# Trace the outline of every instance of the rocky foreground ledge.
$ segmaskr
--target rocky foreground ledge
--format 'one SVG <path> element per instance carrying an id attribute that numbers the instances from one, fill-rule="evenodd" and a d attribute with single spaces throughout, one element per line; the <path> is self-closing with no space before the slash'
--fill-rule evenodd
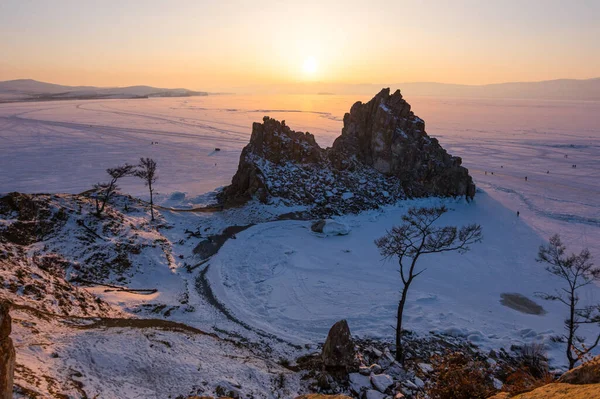
<path id="1" fill-rule="evenodd" d="M 399 90 L 391 94 L 389 88 L 383 90 L 367 103 L 357 102 L 345 116 L 342 132 L 331 148 L 320 148 L 313 134 L 293 131 L 284 122 L 265 117 L 262 123 L 254 123 L 249 144 L 243 149 L 237 171 L 232 180 L 232 184 L 223 190 L 218 199 L 227 206 L 239 205 L 255 197 L 264 203 L 278 198 L 288 205 L 304 205 L 313 206 L 324 213 L 356 212 L 395 202 L 401 198 L 434 196 L 474 198 L 475 186 L 467 169 L 461 166 L 461 158 L 450 155 L 442 148 L 437 139 L 429 137 L 425 130 L 425 123 L 411 111 L 411 106 L 403 98 Z"/>
<path id="2" fill-rule="evenodd" d="M 12 398 L 12 391 L 15 362 L 15 351 L 12 340 L 10 336 L 12 326 L 9 311 L 9 305 L 0 298 L 0 399 L 5 399 Z"/>

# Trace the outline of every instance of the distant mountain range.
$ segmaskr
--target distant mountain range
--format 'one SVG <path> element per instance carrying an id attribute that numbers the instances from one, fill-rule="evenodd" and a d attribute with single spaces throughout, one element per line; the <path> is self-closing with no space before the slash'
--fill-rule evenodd
<path id="1" fill-rule="evenodd" d="M 534 82 L 517 82 L 481 85 L 470 85 L 423 82 L 368 84 L 349 84 L 312 82 L 266 85 L 254 85 L 234 88 L 228 91 L 238 94 L 303 94 L 372 96 L 384 87 L 389 87 L 393 90 L 400 89 L 403 95 L 410 96 L 454 97 L 463 98 L 499 98 L 600 101 L 600 78 L 592 79 L 563 79 Z M 204 96 L 210 93 L 189 90 L 182 88 L 170 89 L 147 86 L 114 87 L 68 86 L 41 82 L 30 79 L 15 80 L 0 82 L 0 102 L 65 100 L 70 99 L 101 99 Z"/>
<path id="2" fill-rule="evenodd" d="M 173 89 L 159 88 L 148 86 L 110 87 L 76 86 L 69 86 L 47 83 L 29 79 L 20 79 L 0 82 L 0 102 L 29 101 L 44 101 L 78 99 L 117 99 L 137 98 L 160 97 L 177 97 L 200 96 L 209 95 L 205 92 L 201 92 L 180 88 Z"/>
<path id="3" fill-rule="evenodd" d="M 344 95 L 348 94 L 372 96 L 384 87 L 389 87 L 393 89 L 400 89 L 403 95 L 414 96 L 481 98 L 545 99 L 550 100 L 581 100 L 600 101 L 600 78 L 579 80 L 575 79 L 564 79 L 535 82 L 518 82 L 482 85 L 470 85 L 424 82 L 369 84 L 331 84 L 316 82 L 299 83 L 264 86 L 251 86 L 234 89 L 235 93 L 305 94 L 333 94 Z"/>

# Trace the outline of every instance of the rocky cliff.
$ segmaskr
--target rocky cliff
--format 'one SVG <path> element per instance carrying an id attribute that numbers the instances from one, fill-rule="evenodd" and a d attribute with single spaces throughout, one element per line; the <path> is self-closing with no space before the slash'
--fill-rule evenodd
<path id="1" fill-rule="evenodd" d="M 461 158 L 452 156 L 443 149 L 435 138 L 429 137 L 425 131 L 424 121 L 413 114 L 409 105 L 398 91 L 390 95 L 390 89 L 384 89 L 367 103 L 357 102 L 345 116 L 342 132 L 331 148 L 321 149 L 312 134 L 293 131 L 284 123 L 265 116 L 262 123 L 254 123 L 249 144 L 242 151 L 237 173 L 233 176 L 232 183 L 220 194 L 220 200 L 227 205 L 241 204 L 252 198 L 257 198 L 264 202 L 274 199 L 279 199 L 290 206 L 299 204 L 313 206 L 325 213 L 356 211 L 372 208 L 407 197 L 440 196 L 465 196 L 471 199 L 475 193 L 475 188 L 467 169 L 461 166 Z"/>
<path id="2" fill-rule="evenodd" d="M 0 300 L 0 399 L 8 399 L 13 397 L 13 380 L 15 364 L 15 352 L 12 340 L 10 337 L 11 329 L 11 318 L 9 314 L 9 304 Z"/>
<path id="3" fill-rule="evenodd" d="M 425 123 L 411 111 L 411 106 L 403 98 L 399 90 L 390 95 L 390 89 L 384 89 L 367 103 L 358 102 L 353 105 L 349 113 L 345 114 L 342 135 L 336 139 L 330 152 L 330 157 L 336 168 L 352 167 L 353 160 L 372 167 L 384 175 L 396 177 L 402 182 L 411 196 L 474 196 L 475 188 L 467 169 L 461 166 L 462 159 L 450 155 L 442 148 L 437 139 L 429 137 L 425 131 Z"/>

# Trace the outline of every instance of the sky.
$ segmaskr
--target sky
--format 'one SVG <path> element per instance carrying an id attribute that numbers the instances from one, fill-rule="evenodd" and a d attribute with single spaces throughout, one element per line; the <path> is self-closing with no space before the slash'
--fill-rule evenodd
<path id="1" fill-rule="evenodd" d="M 164 87 L 182 87 L 198 90 L 215 90 L 246 86 L 316 82 L 357 84 L 362 83 L 433 82 L 468 84 L 483 84 L 513 81 L 537 81 L 561 78 L 600 78 L 600 1 L 596 0 L 486 0 L 358 0 L 332 1 L 222 0 L 218 1 L 190 0 L 165 1 L 157 0 L 0 0 L 0 80 L 27 78 L 68 85 L 122 86 L 142 84 Z"/>

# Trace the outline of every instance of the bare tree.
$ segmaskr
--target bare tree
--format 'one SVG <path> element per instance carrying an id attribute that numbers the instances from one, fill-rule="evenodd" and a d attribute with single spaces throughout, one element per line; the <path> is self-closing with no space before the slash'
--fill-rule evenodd
<path id="1" fill-rule="evenodd" d="M 111 180 L 107 183 L 98 183 L 94 185 L 96 209 L 96 216 L 100 217 L 105 208 L 105 207 L 109 200 L 114 194 L 118 188 L 117 183 L 118 180 L 124 177 L 132 175 L 134 171 L 134 165 L 125 164 L 114 168 L 109 168 L 105 171 L 111 176 Z"/>
<path id="2" fill-rule="evenodd" d="M 541 293 L 535 293 L 540 297 L 547 300 L 558 301 L 569 308 L 569 317 L 564 321 L 566 333 L 563 337 L 567 343 L 566 353 L 569 364 L 569 369 L 573 368 L 578 361 L 582 359 L 599 345 L 600 339 L 600 333 L 591 345 L 586 345 L 585 338 L 576 334 L 581 325 L 600 323 L 600 305 L 579 307 L 580 298 L 577 292 L 583 287 L 595 281 L 600 281 L 600 268 L 594 266 L 591 255 L 588 249 L 584 249 L 578 254 L 566 255 L 566 247 L 557 234 L 550 238 L 548 245 L 540 245 L 537 261 L 545 263 L 548 272 L 564 280 L 566 287 L 555 290 L 555 294 Z"/>
<path id="3" fill-rule="evenodd" d="M 407 214 L 402 217 L 403 224 L 392 228 L 386 235 L 376 240 L 375 243 L 384 257 L 389 258 L 396 256 L 398 260 L 402 287 L 397 313 L 396 340 L 396 359 L 403 363 L 404 353 L 402 346 L 402 323 L 403 313 L 406 302 L 408 291 L 414 279 L 426 270 L 424 269 L 416 270 L 418 259 L 423 255 L 454 251 L 465 253 L 470 249 L 468 245 L 482 241 L 482 227 L 476 223 L 464 226 L 459 229 L 454 226 L 437 227 L 433 225 L 447 210 L 446 206 L 428 208 L 410 208 Z"/>
<path id="4" fill-rule="evenodd" d="M 140 158 L 140 161 L 138 165 L 138 168 L 135 172 L 135 176 L 136 176 L 144 180 L 146 186 L 149 188 L 150 196 L 151 219 L 154 221 L 153 198 L 153 189 L 152 185 L 155 183 L 158 178 L 156 174 L 156 163 L 153 159 L 149 158 Z"/>

